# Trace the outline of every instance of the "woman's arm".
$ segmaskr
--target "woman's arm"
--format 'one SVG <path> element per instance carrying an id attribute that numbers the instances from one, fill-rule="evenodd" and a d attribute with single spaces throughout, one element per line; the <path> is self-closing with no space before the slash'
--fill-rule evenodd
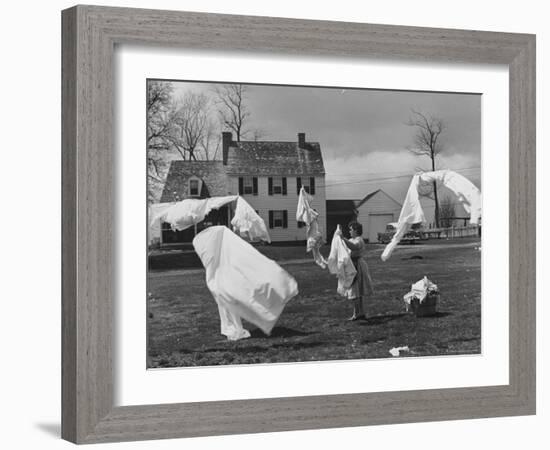
<path id="1" fill-rule="evenodd" d="M 348 239 L 343 236 L 341 237 L 349 249 L 353 251 L 360 250 L 360 244 L 357 244 Z"/>

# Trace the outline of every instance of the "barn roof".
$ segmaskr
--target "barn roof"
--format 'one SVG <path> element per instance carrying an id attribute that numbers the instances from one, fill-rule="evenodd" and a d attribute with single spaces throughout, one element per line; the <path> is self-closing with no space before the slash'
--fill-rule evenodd
<path id="1" fill-rule="evenodd" d="M 299 148 L 298 142 L 264 141 L 233 141 L 228 150 L 227 173 L 231 175 L 249 174 L 254 175 L 320 175 L 325 173 L 323 160 L 319 143 L 315 142 L 307 142 L 305 148 Z"/>
<path id="2" fill-rule="evenodd" d="M 356 208 L 358 208 L 365 204 L 367 202 L 377 194 L 380 193 L 384 194 L 387 197 L 401 207 L 402 205 L 393 198 L 382 189 L 378 189 L 368 194 L 359 202 L 357 204 Z"/>
<path id="3" fill-rule="evenodd" d="M 357 201 L 348 199 L 342 199 L 340 200 L 326 200 L 326 207 L 327 215 L 349 215 L 355 213 L 356 205 Z"/>
<path id="4" fill-rule="evenodd" d="M 226 171 L 226 166 L 224 166 L 222 161 L 189 161 L 175 160 L 171 162 L 167 177 L 160 200 L 161 203 L 181 200 L 189 196 L 189 178 L 196 177 L 203 181 L 200 196 L 202 198 L 217 196 L 223 196 L 228 194 L 229 182 Z"/>

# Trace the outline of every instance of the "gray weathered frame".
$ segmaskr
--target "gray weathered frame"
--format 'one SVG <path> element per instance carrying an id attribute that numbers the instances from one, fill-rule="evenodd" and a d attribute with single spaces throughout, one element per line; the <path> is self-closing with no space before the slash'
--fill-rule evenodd
<path id="1" fill-rule="evenodd" d="M 265 432 L 394 423 L 535 414 L 535 39 L 534 35 L 320 21 L 88 6 L 76 6 L 62 12 L 62 184 L 63 226 L 62 267 L 62 437 L 73 442 L 82 443 Z M 510 97 L 510 299 L 510 379 L 508 385 L 481 387 L 231 401 L 114 407 L 112 362 L 114 271 L 113 252 L 113 84 L 113 51 L 117 43 L 150 44 L 172 47 L 263 52 L 267 54 L 297 54 L 360 58 L 375 57 L 442 62 L 505 64 L 509 67 Z"/>

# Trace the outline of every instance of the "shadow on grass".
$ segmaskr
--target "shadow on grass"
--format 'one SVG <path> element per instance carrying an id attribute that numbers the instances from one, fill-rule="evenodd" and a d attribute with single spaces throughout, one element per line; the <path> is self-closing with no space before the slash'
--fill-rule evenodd
<path id="1" fill-rule="evenodd" d="M 378 325 L 387 323 L 394 320 L 402 318 L 410 314 L 404 313 L 399 313 L 397 314 L 390 314 L 368 317 L 360 322 L 361 325 Z"/>
<path id="2" fill-rule="evenodd" d="M 452 315 L 452 313 L 450 312 L 437 312 L 435 313 L 430 315 L 418 317 L 420 319 L 433 319 L 445 317 Z"/>
<path id="3" fill-rule="evenodd" d="M 293 329 L 285 327 L 274 327 L 271 332 L 269 336 L 264 333 L 264 332 L 257 328 L 250 331 L 251 338 L 281 338 L 279 337 L 285 338 L 299 336 L 306 336 L 312 334 L 311 332 L 307 332 Z"/>

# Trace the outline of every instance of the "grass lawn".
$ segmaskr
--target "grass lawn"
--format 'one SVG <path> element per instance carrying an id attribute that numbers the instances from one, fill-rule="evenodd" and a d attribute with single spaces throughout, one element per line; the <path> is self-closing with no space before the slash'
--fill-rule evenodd
<path id="1" fill-rule="evenodd" d="M 264 363 L 391 357 L 389 351 L 392 347 L 407 346 L 411 349 L 408 356 L 471 354 L 480 352 L 481 318 L 481 281 L 479 241 L 472 239 L 458 239 L 447 241 L 428 241 L 422 244 L 398 246 L 391 259 L 384 264 L 379 258 L 383 245 L 371 245 L 369 262 L 376 292 L 367 302 L 367 321 L 346 322 L 352 311 L 351 303 L 336 294 L 336 278 L 310 261 L 304 262 L 291 262 L 297 258 L 309 258 L 302 247 L 276 251 L 293 257 L 281 258 L 283 266 L 298 282 L 300 294 L 288 303 L 271 335 L 267 336 L 253 325 L 244 322 L 244 326 L 251 332 L 252 337 L 231 343 L 219 332 L 220 322 L 216 304 L 206 286 L 203 269 L 161 271 L 149 272 L 148 283 L 150 297 L 148 301 L 148 367 L 169 367 L 207 365 Z M 402 297 L 410 289 L 410 285 L 426 275 L 439 286 L 441 297 L 437 316 L 418 318 L 405 312 Z"/>

